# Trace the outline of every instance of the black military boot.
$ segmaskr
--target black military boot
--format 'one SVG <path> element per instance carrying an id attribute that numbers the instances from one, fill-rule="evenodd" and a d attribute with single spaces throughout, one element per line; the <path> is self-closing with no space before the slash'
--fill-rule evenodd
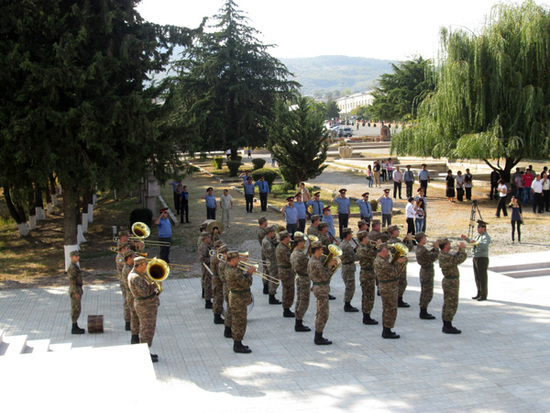
<path id="1" fill-rule="evenodd" d="M 269 288 L 267 283 L 264 283 L 263 286 L 263 294 L 264 294 L 268 295 L 269 293 Z"/>
<path id="2" fill-rule="evenodd" d="M 225 326 L 224 333 L 224 337 L 227 338 L 232 338 L 232 332 L 231 327 Z"/>
<path id="3" fill-rule="evenodd" d="M 443 321 L 443 325 L 442 332 L 446 334 L 460 334 L 461 332 L 461 330 L 459 330 L 453 326 L 452 327 L 452 322 L 448 321 Z"/>
<path id="4" fill-rule="evenodd" d="M 407 308 L 411 305 L 403 301 L 403 297 L 401 295 L 398 299 L 398 307 L 403 308 Z"/>
<path id="5" fill-rule="evenodd" d="M 157 363 L 159 359 L 158 360 L 158 355 L 156 354 L 150 354 L 151 358 L 151 360 L 153 363 Z"/>
<path id="6" fill-rule="evenodd" d="M 214 314 L 214 324 L 224 324 L 224 320 L 221 314 Z"/>
<path id="7" fill-rule="evenodd" d="M 356 308 L 352 306 L 351 306 L 350 302 L 345 302 L 344 311 L 347 312 L 357 312 L 360 311 Z"/>
<path id="8" fill-rule="evenodd" d="M 131 331 L 131 324 L 129 321 L 125 323 L 125 330 L 127 331 Z"/>
<path id="9" fill-rule="evenodd" d="M 328 294 L 329 300 L 335 300 L 336 298 L 336 297 L 330 294 Z"/>
<path id="10" fill-rule="evenodd" d="M 283 317 L 288 318 L 293 318 L 295 317 L 295 313 L 290 310 L 290 308 L 285 308 L 283 312 Z"/>
<path id="11" fill-rule="evenodd" d="M 132 335 L 131 338 L 131 344 L 139 344 L 140 342 L 139 335 Z"/>
<path id="12" fill-rule="evenodd" d="M 384 327 L 383 326 L 382 338 L 387 339 L 399 339 L 400 337 L 399 335 L 394 332 L 392 332 L 390 328 Z"/>
<path id="13" fill-rule="evenodd" d="M 363 324 L 368 325 L 377 325 L 378 323 L 379 322 L 375 320 L 370 317 L 370 314 L 363 313 Z"/>
<path id="14" fill-rule="evenodd" d="M 213 307 L 213 305 L 211 300 L 205 300 L 205 309 L 212 309 Z"/>
<path id="15" fill-rule="evenodd" d="M 296 319 L 295 324 L 295 331 L 298 332 L 307 332 L 312 330 L 308 327 L 303 325 L 303 321 L 301 320 Z"/>
<path id="16" fill-rule="evenodd" d="M 240 353 L 247 354 L 252 352 L 252 350 L 246 346 L 245 347 L 242 343 L 242 341 L 234 341 L 233 351 L 237 353 Z"/>
<path id="17" fill-rule="evenodd" d="M 274 294 L 273 295 L 269 295 L 269 304 L 275 305 L 282 304 L 282 302 L 277 299 Z"/>
<path id="18" fill-rule="evenodd" d="M 77 323 L 73 323 L 71 333 L 74 334 L 84 334 L 85 332 L 85 330 L 79 327 Z"/>
<path id="19" fill-rule="evenodd" d="M 427 312 L 427 308 L 423 307 L 420 308 L 420 313 L 419 315 L 420 319 L 431 320 L 437 318 L 431 314 Z"/>
<path id="20" fill-rule="evenodd" d="M 317 332 L 316 330 L 315 334 L 314 343 L 317 345 L 329 345 L 333 342 L 325 338 L 323 338 L 322 333 L 323 332 Z"/>

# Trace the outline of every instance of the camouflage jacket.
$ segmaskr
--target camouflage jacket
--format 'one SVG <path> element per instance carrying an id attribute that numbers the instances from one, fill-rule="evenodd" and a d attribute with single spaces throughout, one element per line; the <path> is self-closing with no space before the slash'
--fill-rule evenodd
<path id="1" fill-rule="evenodd" d="M 210 268 L 214 276 L 218 277 L 219 275 L 219 270 L 220 262 L 217 257 L 217 255 L 215 255 L 211 257 L 210 262 Z"/>
<path id="2" fill-rule="evenodd" d="M 462 263 L 467 259 L 467 255 L 465 250 L 459 250 L 455 252 L 448 252 L 442 251 L 439 255 L 439 265 L 444 276 L 445 277 L 459 277 L 458 265 Z"/>
<path id="3" fill-rule="evenodd" d="M 275 251 L 276 249 L 273 239 L 271 239 L 264 237 L 262 244 L 262 254 L 265 259 L 269 261 L 269 274 L 276 276 L 278 273 L 277 259 Z"/>
<path id="4" fill-rule="evenodd" d="M 429 250 L 424 246 L 417 246 L 416 251 L 416 256 L 417 262 L 422 268 L 429 269 L 433 269 L 434 262 L 438 259 L 439 253 L 439 248 L 433 248 Z"/>
<path id="5" fill-rule="evenodd" d="M 357 250 L 357 257 L 358 257 L 361 269 L 373 269 L 374 263 L 377 253 L 377 248 L 369 245 L 365 246 L 360 244 Z"/>
<path id="6" fill-rule="evenodd" d="M 264 237 L 265 239 L 266 232 L 266 228 L 264 228 L 258 227 L 257 235 L 258 241 L 261 247 Z"/>
<path id="7" fill-rule="evenodd" d="M 77 265 L 71 262 L 67 271 L 69 279 L 69 291 L 82 295 L 83 291 L 82 286 L 83 286 L 82 271 Z"/>
<path id="8" fill-rule="evenodd" d="M 374 267 L 376 276 L 379 282 L 384 282 L 397 281 L 398 277 L 401 267 L 400 263 L 391 264 L 390 260 L 377 255 L 374 261 Z"/>
<path id="9" fill-rule="evenodd" d="M 320 232 L 318 228 L 312 225 L 310 225 L 307 230 L 307 235 L 313 235 L 318 237 L 320 236 Z"/>
<path id="10" fill-rule="evenodd" d="M 381 234 L 380 231 L 376 231 L 372 230 L 368 233 L 369 240 L 372 241 L 376 242 L 380 237 Z"/>
<path id="11" fill-rule="evenodd" d="M 305 252 L 295 249 L 292 253 L 290 258 L 292 269 L 296 274 L 301 275 L 307 275 L 309 259 Z"/>
<path id="12" fill-rule="evenodd" d="M 278 246 L 276 248 L 276 254 L 277 262 L 279 266 L 280 269 L 289 270 L 291 269 L 291 265 L 290 260 L 291 251 L 290 247 L 280 242 Z"/>
<path id="13" fill-rule="evenodd" d="M 210 264 L 210 260 L 209 247 L 205 242 L 201 242 L 201 243 L 198 250 L 200 263 L 204 263 L 208 265 Z"/>
<path id="14" fill-rule="evenodd" d="M 319 258 L 319 259 L 313 256 L 309 259 L 307 271 L 310 278 L 314 283 L 329 283 L 332 271 L 329 266 L 325 267 L 323 265 L 323 258 Z"/>
<path id="15" fill-rule="evenodd" d="M 229 291 L 236 291 L 245 290 L 249 289 L 252 284 L 252 275 L 247 272 L 240 269 L 236 267 L 229 265 L 225 265 L 225 276 L 227 287 Z"/>
<path id="16" fill-rule="evenodd" d="M 156 300 L 159 300 L 157 294 L 157 285 L 145 279 L 145 275 L 141 275 L 133 270 L 132 270 L 128 277 L 128 285 L 131 292 L 135 299 L 139 300 L 145 298 L 151 298 L 155 297 Z"/>
<path id="17" fill-rule="evenodd" d="M 349 241 L 345 240 L 341 242 L 340 247 L 342 251 L 342 256 L 341 254 L 340 258 L 342 262 L 342 265 L 347 265 L 354 264 L 357 259 L 358 259 L 356 254 L 352 246 Z"/>

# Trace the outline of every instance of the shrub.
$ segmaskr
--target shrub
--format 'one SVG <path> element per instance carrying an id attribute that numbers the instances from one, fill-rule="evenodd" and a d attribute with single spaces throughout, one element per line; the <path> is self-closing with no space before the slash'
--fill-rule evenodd
<path id="1" fill-rule="evenodd" d="M 378 207 L 378 203 L 377 200 L 373 199 L 369 201 L 371 205 L 372 210 L 373 212 L 377 211 Z"/>
<path id="2" fill-rule="evenodd" d="M 228 160 L 226 163 L 229 169 L 229 175 L 230 177 L 234 177 L 238 175 L 239 169 L 239 168 L 241 165 L 241 161 L 239 160 L 235 161 L 231 160 Z"/>
<path id="3" fill-rule="evenodd" d="M 138 208 L 133 210 L 132 210 L 130 214 L 130 228 L 136 222 L 142 222 L 149 226 L 151 229 L 152 225 L 153 217 L 153 213 L 150 209 L 146 208 Z"/>
<path id="4" fill-rule="evenodd" d="M 212 165 L 216 167 L 218 170 L 222 169 L 223 161 L 224 158 L 220 156 L 218 156 L 213 158 Z"/>
<path id="5" fill-rule="evenodd" d="M 252 176 L 254 181 L 256 181 L 260 179 L 262 175 L 266 178 L 264 179 L 268 182 L 270 189 L 271 187 L 272 189 L 274 180 L 278 178 L 279 174 L 275 171 L 271 169 L 267 169 L 263 168 L 252 171 Z"/>
<path id="6" fill-rule="evenodd" d="M 257 158 L 252 160 L 253 166 L 253 170 L 255 170 L 263 168 L 266 162 L 265 160 L 260 158 Z"/>

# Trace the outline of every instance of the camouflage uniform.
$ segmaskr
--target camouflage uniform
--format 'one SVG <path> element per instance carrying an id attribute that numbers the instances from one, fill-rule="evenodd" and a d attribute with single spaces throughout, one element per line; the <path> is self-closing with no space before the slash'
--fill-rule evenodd
<path id="1" fill-rule="evenodd" d="M 327 234 L 320 233 L 318 237 L 323 246 L 323 252 L 326 256 L 328 253 L 328 245 L 330 245 L 331 244 L 329 235 Z"/>
<path id="2" fill-rule="evenodd" d="M 352 299 L 354 295 L 356 286 L 355 283 L 355 276 L 356 268 L 355 261 L 357 260 L 357 256 L 352 246 L 348 241 L 345 240 L 341 242 L 340 247 L 342 251 L 342 254 L 340 258 L 342 262 L 342 271 L 341 269 L 342 276 L 345 286 L 344 302 L 349 303 Z"/>
<path id="3" fill-rule="evenodd" d="M 398 297 L 402 297 L 405 291 L 408 284 L 407 279 L 407 268 L 408 258 L 402 265 L 401 263 L 401 268 L 399 274 L 399 278 Z M 390 244 L 397 243 L 401 243 L 405 245 L 411 251 L 413 247 L 412 241 L 404 239 L 399 239 L 392 236 L 387 242 Z M 392 255 L 396 253 L 396 248 L 391 248 Z"/>
<path id="4" fill-rule="evenodd" d="M 247 324 L 247 307 L 252 302 L 252 298 L 250 290 L 252 283 L 252 275 L 236 267 L 226 264 L 225 269 L 225 276 L 227 287 L 229 291 L 229 307 L 231 308 L 232 326 L 231 324 L 233 340 L 241 342 L 246 332 Z"/>
<path id="5" fill-rule="evenodd" d="M 383 326 L 390 329 L 394 326 L 397 315 L 398 293 L 399 271 L 401 267 L 400 263 L 391 264 L 390 260 L 377 255 L 374 261 L 374 268 L 376 276 L 379 282 L 379 290 L 382 300 L 383 311 L 382 309 Z"/>
<path id="6" fill-rule="evenodd" d="M 295 283 L 290 260 L 290 247 L 281 242 L 280 242 L 275 251 L 277 259 L 279 279 L 280 279 L 282 286 L 282 305 L 283 309 L 287 309 L 291 307 L 294 301 L 295 291 Z"/>
<path id="7" fill-rule="evenodd" d="M 381 236 L 381 235 L 380 231 L 371 230 L 368 234 L 368 237 L 370 241 L 376 242 Z"/>
<path id="8" fill-rule="evenodd" d="M 305 253 L 306 252 L 295 249 L 291 255 L 290 260 L 293 272 L 296 274 L 296 296 L 295 315 L 297 320 L 302 320 L 309 306 L 311 283 L 308 273 L 308 265 L 309 259 Z"/>
<path id="9" fill-rule="evenodd" d="M 213 307 L 213 313 L 216 314 L 221 315 L 223 310 L 224 293 L 223 288 L 223 283 L 219 276 L 220 272 L 219 265 L 220 267 L 220 261 L 218 260 L 217 255 L 212 256 L 210 260 L 210 268 L 212 271 L 213 275 L 211 275 L 212 281 Z"/>
<path id="10" fill-rule="evenodd" d="M 81 313 L 81 302 L 83 294 L 83 287 L 82 272 L 80 268 L 75 263 L 71 262 L 67 271 L 69 280 L 69 293 L 71 301 L 71 319 L 73 324 L 76 323 Z M 81 298 L 76 298 L 77 293 Z"/>
<path id="11" fill-rule="evenodd" d="M 311 291 L 313 292 L 316 298 L 317 310 L 315 318 L 315 331 L 321 333 L 324 329 L 329 317 L 329 304 L 328 299 L 330 279 L 332 271 L 330 267 L 323 267 L 323 258 L 319 259 L 312 255 L 309 261 L 307 271 L 311 280 L 312 280 L 313 284 Z"/>
<path id="12" fill-rule="evenodd" d="M 375 280 L 376 278 L 374 268 L 374 263 L 377 253 L 377 248 L 370 245 L 365 246 L 360 244 L 357 251 L 357 256 L 359 260 L 361 270 L 360 271 L 360 282 L 362 290 L 362 312 L 365 314 L 370 314 L 373 308 L 375 299 Z"/>
<path id="13" fill-rule="evenodd" d="M 138 316 L 140 329 L 139 331 L 140 343 L 146 343 L 151 347 L 155 332 L 158 307 L 160 303 L 159 297 L 156 290 L 157 288 L 156 284 L 150 282 L 142 275 L 136 272 L 134 268 L 130 273 L 128 277 L 128 284 L 134 299 L 134 307 Z"/>
<path id="14" fill-rule="evenodd" d="M 134 298 L 132 293 L 129 287 L 128 280 L 129 275 L 132 270 L 133 266 L 126 264 L 125 263 L 122 272 L 122 277 L 126 291 L 125 295 L 127 304 L 130 313 L 130 317 L 131 335 L 139 335 L 139 319 L 137 315 L 136 311 L 134 307 Z"/>
<path id="15" fill-rule="evenodd" d="M 416 251 L 416 255 L 417 263 L 421 266 L 420 271 L 420 275 L 421 291 L 419 304 L 421 308 L 427 308 L 429 305 L 433 297 L 434 279 L 434 262 L 438 259 L 439 253 L 439 248 L 434 248 L 430 251 L 424 246 L 417 246 Z"/>
<path id="16" fill-rule="evenodd" d="M 439 255 L 439 265 L 443 274 L 442 286 L 444 295 L 444 302 L 442 310 L 442 320 L 446 322 L 452 321 L 456 312 L 458 307 L 459 291 L 459 276 L 458 265 L 465 261 L 467 257 L 466 250 L 459 250 L 453 253 L 442 251 Z"/>
<path id="17" fill-rule="evenodd" d="M 131 322 L 131 318 L 130 309 L 128 306 L 127 295 L 128 288 L 127 287 L 126 280 L 123 276 L 123 269 L 125 265 L 124 259 L 123 255 L 119 252 L 116 256 L 115 261 L 116 268 L 119 278 L 119 284 L 123 297 L 123 314 L 125 323 Z"/>
<path id="18" fill-rule="evenodd" d="M 320 232 L 318 228 L 313 225 L 310 225 L 307 230 L 307 235 L 311 235 L 315 236 L 319 238 L 320 234 Z"/>
<path id="19" fill-rule="evenodd" d="M 199 256 L 199 260 L 201 264 L 202 274 L 202 287 L 204 291 L 204 298 L 207 302 L 212 299 L 212 276 L 203 264 L 210 266 L 209 244 L 202 241 L 199 247 L 198 252 Z"/>
<path id="20" fill-rule="evenodd" d="M 276 254 L 275 237 L 271 239 L 264 237 L 262 244 L 262 254 L 269 263 L 268 270 L 269 268 L 269 275 L 274 278 L 279 279 L 277 260 Z M 273 283 L 268 283 L 269 295 L 275 295 L 278 285 Z"/>
<path id="21" fill-rule="evenodd" d="M 267 232 L 266 228 L 258 227 L 257 236 L 260 247 L 262 247 L 262 243 L 265 236 Z M 263 272 L 268 275 L 269 275 L 269 269 L 267 265 L 265 265 L 266 258 L 264 255 L 263 248 L 261 248 L 261 256 Z M 262 279 L 264 286 L 268 284 L 268 280 Z"/>
<path id="22" fill-rule="evenodd" d="M 228 291 L 225 275 L 226 262 L 222 261 L 219 261 L 218 268 L 218 272 L 220 280 L 223 284 L 223 296 L 224 300 L 227 305 L 227 308 L 224 314 L 225 318 L 224 319 L 224 323 L 225 327 L 231 327 L 232 322 L 231 313 L 231 309 L 229 305 L 229 289 Z"/>

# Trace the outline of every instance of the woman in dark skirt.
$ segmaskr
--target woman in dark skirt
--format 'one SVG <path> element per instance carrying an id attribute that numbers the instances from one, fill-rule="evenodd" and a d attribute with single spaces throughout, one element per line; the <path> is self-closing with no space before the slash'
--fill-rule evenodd
<path id="1" fill-rule="evenodd" d="M 509 207 L 512 211 L 511 214 L 512 236 L 512 245 L 515 241 L 515 229 L 517 225 L 518 243 L 521 243 L 521 233 L 520 226 L 523 224 L 522 209 L 520 204 L 515 196 L 512 196 L 511 201 Z"/>
<path id="2" fill-rule="evenodd" d="M 448 199 L 449 202 L 454 202 L 455 192 L 455 179 L 452 174 L 452 170 L 448 170 L 448 174 L 446 178 L 446 195 Z"/>

